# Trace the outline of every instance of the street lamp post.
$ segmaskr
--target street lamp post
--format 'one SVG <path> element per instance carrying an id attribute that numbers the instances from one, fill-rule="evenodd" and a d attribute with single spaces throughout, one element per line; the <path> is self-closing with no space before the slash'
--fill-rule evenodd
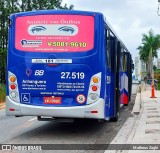
<path id="1" fill-rule="evenodd" d="M 0 11 L 0 17 L 2 15 L 2 11 Z M 1 23 L 2 21 L 0 21 L 0 29 L 1 29 Z M 0 76 L 1 76 L 1 69 L 0 69 Z M 1 42 L 0 42 L 0 47 L 1 47 Z M 0 84 L 2 80 L 0 79 Z M 0 59 L 1 59 L 1 55 L 0 55 Z M 1 39 L 1 38 L 0 39 Z M 1 41 L 1 40 L 0 40 Z"/>
<path id="2" fill-rule="evenodd" d="M 1 24 L 2 20 L 0 20 L 0 28 L 1 30 L 1 26 L 2 22 Z M 0 11 L 0 17 L 2 15 L 2 11 Z M 1 47 L 1 37 L 0 39 L 0 49 Z M 1 78 L 1 68 L 0 70 L 0 76 Z M 2 81 L 0 78 L 0 84 L 1 84 L 1 80 Z M 0 60 L 1 58 L 1 53 L 0 55 Z"/>
<path id="3" fill-rule="evenodd" d="M 159 4 L 158 3 L 158 8 L 157 13 L 159 17 L 160 15 L 159 9 L 160 5 L 160 0 L 158 0 Z"/>

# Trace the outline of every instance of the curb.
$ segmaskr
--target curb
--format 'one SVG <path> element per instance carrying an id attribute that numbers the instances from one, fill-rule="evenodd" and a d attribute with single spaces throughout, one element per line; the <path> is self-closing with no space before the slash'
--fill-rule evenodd
<path id="1" fill-rule="evenodd" d="M 134 117 L 134 115 L 139 115 L 141 108 L 141 93 L 137 93 L 136 100 L 135 98 L 135 103 L 133 109 L 131 113 Z"/>
<path id="2" fill-rule="evenodd" d="M 132 141 L 136 133 L 136 131 L 137 127 L 138 127 L 142 112 L 143 112 L 143 108 L 142 106 L 138 115 L 134 114 L 134 116 L 136 119 L 135 123 L 129 136 L 126 142 L 124 143 L 127 144 L 132 144 Z M 131 150 L 121 150 L 121 153 L 127 153 Z M 142 102 L 142 101 L 141 100 L 141 102 Z"/>
<path id="3" fill-rule="evenodd" d="M 142 91 L 146 91 L 146 88 L 144 84 L 143 83 L 143 87 L 141 83 L 141 85 L 137 86 L 137 93 L 134 106 L 132 112 L 130 113 L 134 116 L 135 115 L 139 115 L 142 108 L 142 99 L 143 99 L 142 95 Z"/>
<path id="4" fill-rule="evenodd" d="M 136 96 L 135 103 L 133 109 L 131 113 L 132 116 L 128 118 L 126 122 L 125 122 L 123 126 L 120 130 L 116 136 L 112 141 L 110 144 L 129 144 L 131 143 L 136 131 L 136 129 L 138 125 L 141 114 L 143 112 L 142 107 L 142 97 L 143 99 L 141 92 L 142 91 L 138 89 L 140 89 L 140 85 L 138 86 L 137 87 L 137 92 L 138 92 Z M 130 151 L 128 150 L 106 150 L 105 153 L 127 153 Z"/>

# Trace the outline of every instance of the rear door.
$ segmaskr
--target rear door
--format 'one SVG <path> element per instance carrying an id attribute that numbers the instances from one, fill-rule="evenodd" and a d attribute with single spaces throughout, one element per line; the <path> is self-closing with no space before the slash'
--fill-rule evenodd
<path id="1" fill-rule="evenodd" d="M 119 100 L 120 100 L 119 82 L 119 60 L 120 56 L 119 58 L 118 42 L 116 38 L 114 37 L 112 37 L 111 42 L 111 49 L 112 47 L 111 56 L 111 67 L 112 77 L 111 81 L 112 79 L 111 84 L 111 98 L 112 96 L 111 100 L 113 104 L 112 103 L 113 107 L 112 105 L 113 109 L 112 116 L 115 117 L 116 117 L 118 112 L 119 112 L 120 104 Z"/>

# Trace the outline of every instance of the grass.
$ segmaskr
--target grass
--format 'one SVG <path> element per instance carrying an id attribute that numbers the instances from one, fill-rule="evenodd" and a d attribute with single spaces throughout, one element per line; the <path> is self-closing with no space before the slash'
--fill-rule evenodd
<path id="1" fill-rule="evenodd" d="M 6 86 L 4 84 L 0 84 L 0 104 L 2 104 L 2 102 L 5 102 L 6 92 Z"/>
<path id="2" fill-rule="evenodd" d="M 158 81 L 158 90 L 160 90 L 160 83 Z"/>
<path id="3" fill-rule="evenodd" d="M 157 73 L 160 73 L 160 69 L 157 69 L 153 72 Z"/>

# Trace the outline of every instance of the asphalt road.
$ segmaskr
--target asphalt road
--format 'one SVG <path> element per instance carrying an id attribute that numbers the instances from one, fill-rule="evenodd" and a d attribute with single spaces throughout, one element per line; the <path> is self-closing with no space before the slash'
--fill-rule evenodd
<path id="1" fill-rule="evenodd" d="M 114 138 L 125 122 L 130 115 L 131 112 L 133 107 L 136 94 L 136 89 L 137 85 L 133 85 L 132 92 L 133 92 L 132 96 L 132 100 L 127 107 L 125 106 L 122 107 L 120 113 L 120 117 L 118 121 L 119 122 L 110 122 L 98 123 L 97 120 L 86 120 L 73 123 L 57 123 L 45 121 L 39 121 L 34 117 L 20 117 L 18 118 L 5 116 L 5 110 L 0 110 L 0 144 L 56 144 L 109 144 Z M 97 151 L 64 151 L 70 153 L 79 152 L 77 153 L 85 152 L 89 152 L 93 153 L 94 152 L 96 153 Z M 63 151 L 42 151 L 45 152 L 65 152 Z M 103 150 L 98 152 L 104 152 Z M 31 150 L 30 153 L 32 152 Z"/>

